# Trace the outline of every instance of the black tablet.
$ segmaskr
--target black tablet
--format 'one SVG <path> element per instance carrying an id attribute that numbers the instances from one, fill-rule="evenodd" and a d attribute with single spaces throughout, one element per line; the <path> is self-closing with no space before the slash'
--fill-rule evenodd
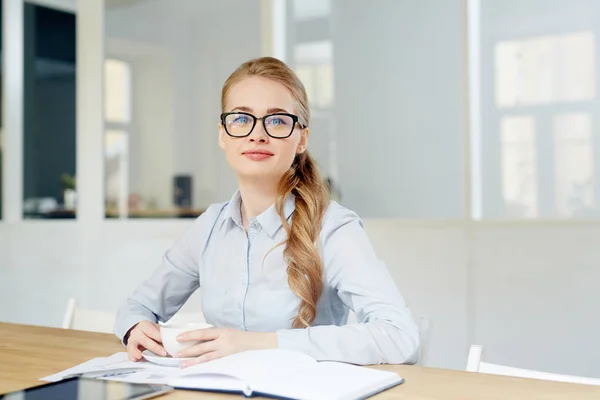
<path id="1" fill-rule="evenodd" d="M 148 399 L 165 394 L 173 390 L 173 388 L 165 385 L 138 384 L 104 380 L 77 377 L 9 393 L 0 396 L 0 400 L 115 400 L 137 400 Z"/>

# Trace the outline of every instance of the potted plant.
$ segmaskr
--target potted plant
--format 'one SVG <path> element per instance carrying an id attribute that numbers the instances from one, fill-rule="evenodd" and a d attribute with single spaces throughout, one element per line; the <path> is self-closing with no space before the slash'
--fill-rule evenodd
<path id="1" fill-rule="evenodd" d="M 64 172 L 61 176 L 61 180 L 63 188 L 63 193 L 64 209 L 75 209 L 76 205 L 77 196 L 76 189 L 76 182 L 75 177 L 70 175 Z"/>

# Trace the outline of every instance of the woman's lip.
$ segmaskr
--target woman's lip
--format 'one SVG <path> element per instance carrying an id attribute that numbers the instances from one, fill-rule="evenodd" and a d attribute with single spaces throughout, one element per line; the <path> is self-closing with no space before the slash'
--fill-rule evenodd
<path id="1" fill-rule="evenodd" d="M 270 153 L 260 152 L 246 152 L 242 154 L 248 158 L 255 161 L 260 161 L 265 160 L 273 156 L 274 155 Z"/>
<path id="2" fill-rule="evenodd" d="M 251 154 L 259 154 L 272 156 L 274 154 L 268 151 L 262 150 L 249 150 L 242 153 L 242 154 L 246 155 Z"/>

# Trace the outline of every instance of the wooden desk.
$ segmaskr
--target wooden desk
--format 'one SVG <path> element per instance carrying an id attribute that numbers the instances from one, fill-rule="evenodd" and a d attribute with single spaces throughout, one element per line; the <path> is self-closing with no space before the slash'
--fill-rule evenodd
<path id="1" fill-rule="evenodd" d="M 0 394 L 23 388 L 42 384 L 39 378 L 64 370 L 95 357 L 104 357 L 124 350 L 114 335 L 60 329 L 0 323 Z M 374 368 L 396 371 L 406 379 L 405 383 L 373 397 L 377 399 L 453 399 L 498 399 L 507 400 L 530 399 L 567 399 L 571 400 L 600 399 L 600 387 L 496 376 L 414 366 L 387 366 L 374 366 Z M 177 391 L 166 396 L 170 399 L 234 399 L 243 397 L 190 391 Z"/>

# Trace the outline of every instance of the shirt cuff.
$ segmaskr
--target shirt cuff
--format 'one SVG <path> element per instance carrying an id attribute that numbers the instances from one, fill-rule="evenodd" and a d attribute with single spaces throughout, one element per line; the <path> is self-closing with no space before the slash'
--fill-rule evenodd
<path id="1" fill-rule="evenodd" d="M 124 339 L 130 329 L 140 322 L 147 320 L 153 322 L 157 321 L 154 314 L 150 313 L 150 315 L 136 314 L 138 315 L 132 315 L 115 325 L 114 332 L 121 341 L 124 346 L 126 346 L 128 342 Z"/>

